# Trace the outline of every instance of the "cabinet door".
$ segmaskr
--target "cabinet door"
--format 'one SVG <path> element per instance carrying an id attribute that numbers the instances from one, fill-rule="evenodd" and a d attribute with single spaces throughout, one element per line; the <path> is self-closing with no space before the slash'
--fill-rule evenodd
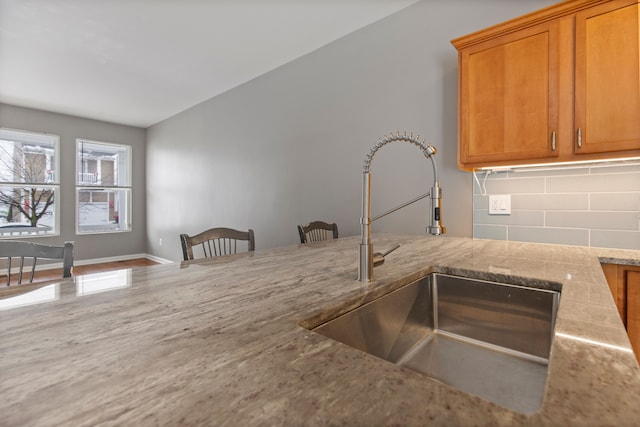
<path id="1" fill-rule="evenodd" d="M 549 22 L 462 49 L 459 54 L 459 164 L 467 169 L 476 164 L 488 164 L 503 161 L 546 158 L 557 156 L 557 150 L 552 141 L 553 133 L 557 131 L 558 119 L 558 26 L 556 22 Z"/>
<path id="2" fill-rule="evenodd" d="M 640 271 L 626 270 L 627 312 L 627 331 L 633 348 L 637 358 L 640 360 Z"/>
<path id="3" fill-rule="evenodd" d="M 618 0 L 577 13 L 576 17 L 575 136 L 575 154 L 590 153 L 614 152 L 640 149 L 640 55 L 639 9 L 637 1 Z M 582 135 L 578 141 L 578 132 Z"/>
<path id="4" fill-rule="evenodd" d="M 626 328 L 626 296 L 624 280 L 624 271 L 618 264 L 601 264 L 602 268 L 612 295 L 614 301 L 618 309 L 620 317 Z"/>
<path id="5" fill-rule="evenodd" d="M 626 329 L 633 349 L 637 359 L 640 363 L 640 267 L 636 266 L 612 264 L 602 264 L 602 268 L 621 317 Z"/>

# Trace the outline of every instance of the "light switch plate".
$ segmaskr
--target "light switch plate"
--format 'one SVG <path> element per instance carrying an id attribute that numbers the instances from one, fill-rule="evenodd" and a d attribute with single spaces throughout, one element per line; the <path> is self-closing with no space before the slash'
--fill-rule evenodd
<path id="1" fill-rule="evenodd" d="M 497 194 L 495 195 L 489 195 L 489 215 L 511 215 L 511 194 Z"/>

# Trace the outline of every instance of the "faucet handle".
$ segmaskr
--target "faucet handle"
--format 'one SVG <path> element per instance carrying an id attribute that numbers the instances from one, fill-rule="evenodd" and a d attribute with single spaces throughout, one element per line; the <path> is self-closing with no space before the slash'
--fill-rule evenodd
<path id="1" fill-rule="evenodd" d="M 401 246 L 398 242 L 396 245 L 384 252 L 375 252 L 373 255 L 373 263 L 374 267 L 383 264 L 385 260 L 385 256 L 389 254 L 400 247 Z"/>

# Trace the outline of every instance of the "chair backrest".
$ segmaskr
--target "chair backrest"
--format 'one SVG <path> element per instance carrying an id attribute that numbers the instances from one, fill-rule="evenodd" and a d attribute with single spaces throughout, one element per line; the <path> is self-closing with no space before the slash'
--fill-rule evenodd
<path id="1" fill-rule="evenodd" d="M 22 284 L 22 278 L 25 258 L 31 259 L 31 273 L 29 283 L 33 281 L 36 265 L 38 259 L 53 259 L 62 260 L 63 264 L 63 278 L 71 277 L 73 264 L 73 242 L 65 242 L 64 246 L 54 246 L 30 242 L 20 241 L 0 240 L 0 258 L 7 258 L 7 286 L 10 285 L 11 278 L 12 260 L 16 258 L 20 259 L 18 267 L 18 284 Z"/>
<path id="2" fill-rule="evenodd" d="M 248 251 L 255 251 L 255 241 L 254 232 L 251 228 L 247 231 L 241 231 L 233 229 L 220 227 L 209 229 L 193 236 L 189 236 L 186 234 L 180 234 L 183 256 L 185 261 L 194 259 L 193 246 L 201 245 L 205 257 L 212 257 L 237 253 L 237 241 L 248 241 Z"/>
<path id="3" fill-rule="evenodd" d="M 326 240 L 330 238 L 337 239 L 338 237 L 338 228 L 336 223 L 331 223 L 331 224 L 321 221 L 313 221 L 306 225 L 298 225 L 298 229 L 300 240 L 302 244 Z"/>

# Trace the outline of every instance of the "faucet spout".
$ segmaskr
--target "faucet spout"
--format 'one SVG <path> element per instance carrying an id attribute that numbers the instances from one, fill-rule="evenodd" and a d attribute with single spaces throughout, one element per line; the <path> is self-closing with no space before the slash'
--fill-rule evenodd
<path id="1" fill-rule="evenodd" d="M 365 159 L 363 171 L 362 196 L 362 214 L 360 219 L 361 233 L 361 242 L 359 246 L 358 275 L 358 281 L 367 282 L 373 280 L 374 254 L 370 234 L 370 227 L 372 222 L 384 216 L 400 209 L 426 197 L 430 197 L 430 221 L 426 231 L 434 235 L 439 235 L 445 233 L 446 229 L 441 222 L 441 201 L 442 193 L 439 182 L 437 167 L 435 160 L 436 148 L 431 145 L 427 145 L 425 141 L 420 139 L 418 134 L 415 138 L 411 132 L 411 135 L 397 133 L 396 135 L 386 136 L 378 141 L 376 145 L 371 148 Z M 395 141 L 403 141 L 408 142 L 419 147 L 425 156 L 429 158 L 433 166 L 434 176 L 434 183 L 429 192 L 415 198 L 372 219 L 371 214 L 371 184 L 370 165 L 373 157 L 381 147 Z"/>

